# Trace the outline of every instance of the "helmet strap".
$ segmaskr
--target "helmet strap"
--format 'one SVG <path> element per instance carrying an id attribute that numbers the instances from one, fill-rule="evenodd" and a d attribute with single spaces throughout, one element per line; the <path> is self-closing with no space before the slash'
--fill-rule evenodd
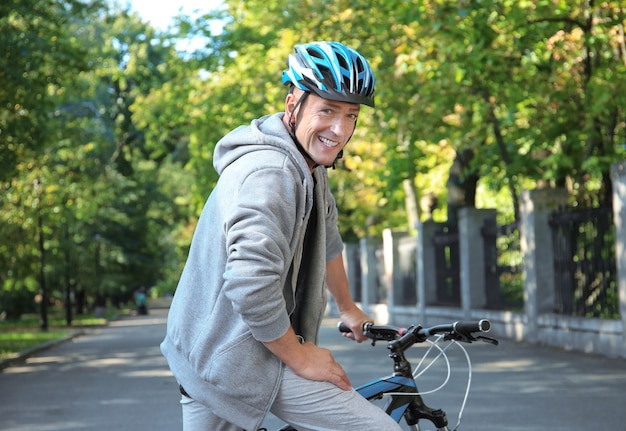
<path id="1" fill-rule="evenodd" d="M 297 117 L 294 121 L 294 114 L 297 109 L 306 99 L 310 94 L 311 92 L 305 91 L 294 106 L 291 112 L 289 119 L 289 125 L 290 129 L 289 132 L 299 152 L 308 160 L 313 163 L 313 169 L 319 166 L 313 159 L 299 142 L 296 136 L 296 130 L 298 118 L 300 117 L 300 112 Z"/>

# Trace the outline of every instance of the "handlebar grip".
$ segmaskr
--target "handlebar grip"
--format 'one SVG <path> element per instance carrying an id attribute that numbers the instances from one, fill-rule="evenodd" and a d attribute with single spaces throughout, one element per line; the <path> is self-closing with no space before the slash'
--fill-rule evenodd
<path id="1" fill-rule="evenodd" d="M 472 321 L 473 322 L 465 321 L 458 321 L 453 324 L 453 329 L 455 333 L 462 335 L 466 335 L 478 332 L 488 332 L 491 327 L 490 321 L 486 319 L 482 319 L 478 322 Z"/>
<path id="2" fill-rule="evenodd" d="M 343 323 L 345 322 L 339 322 L 337 326 L 339 331 L 343 333 L 351 333 L 352 331 L 348 326 Z"/>

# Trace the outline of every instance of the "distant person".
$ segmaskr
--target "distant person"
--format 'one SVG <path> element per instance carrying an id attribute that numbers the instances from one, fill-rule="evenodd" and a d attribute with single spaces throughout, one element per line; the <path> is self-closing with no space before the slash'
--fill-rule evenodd
<path id="1" fill-rule="evenodd" d="M 373 320 L 357 307 L 351 297 L 341 254 L 343 246 L 337 225 L 337 208 L 328 186 L 327 167 L 334 165 L 354 132 L 362 103 L 374 107 L 374 75 L 365 57 L 338 42 L 317 42 L 296 46 L 287 63 L 281 82 L 289 86 L 284 112 L 255 119 L 250 125 L 239 127 L 218 142 L 212 159 L 220 177 L 199 218 L 187 261 L 170 308 L 166 335 L 161 348 L 180 387 L 182 395 L 183 425 L 184 431 L 257 431 L 268 411 L 300 430 L 375 431 L 401 430 L 398 424 L 352 389 L 345 371 L 328 350 L 315 346 L 326 303 L 325 285 L 333 296 L 342 320 L 354 331 L 349 337 L 363 342 L 362 325 Z"/>
<path id="2" fill-rule="evenodd" d="M 147 294 L 146 289 L 143 285 L 140 289 L 135 292 L 135 303 L 138 315 L 148 315 L 147 302 Z"/>

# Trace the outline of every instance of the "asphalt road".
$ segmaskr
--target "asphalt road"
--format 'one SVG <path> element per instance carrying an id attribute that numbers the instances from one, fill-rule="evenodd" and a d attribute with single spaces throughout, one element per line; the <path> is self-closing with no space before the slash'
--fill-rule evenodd
<path id="1" fill-rule="evenodd" d="M 8 431 L 181 430 L 179 399 L 176 384 L 158 347 L 164 334 L 167 309 L 152 309 L 148 316 L 130 316 L 41 352 L 0 372 L 0 430 Z M 472 385 L 459 430 L 499 431 L 546 430 L 558 431 L 626 430 L 626 361 L 542 347 L 502 341 L 499 346 L 474 343 L 466 346 L 473 364 Z M 391 372 L 391 361 L 387 358 L 384 343 L 373 347 L 367 343 L 357 344 L 338 335 L 335 328 L 336 321 L 328 319 L 322 328 L 320 344 L 331 349 L 356 386 Z M 464 355 L 455 346 L 447 351 L 452 368 L 449 382 L 441 391 L 423 396 L 429 406 L 443 408 L 447 413 L 452 429 L 457 422 L 468 376 Z M 420 390 L 428 391 L 441 385 L 446 376 L 445 361 L 439 360 L 418 379 Z M 270 431 L 278 429 L 282 422 L 270 416 L 265 423 Z M 417 364 L 426 347 L 417 347 L 412 350 L 413 363 Z M 429 424 L 423 424 L 423 430 L 433 429 Z"/>

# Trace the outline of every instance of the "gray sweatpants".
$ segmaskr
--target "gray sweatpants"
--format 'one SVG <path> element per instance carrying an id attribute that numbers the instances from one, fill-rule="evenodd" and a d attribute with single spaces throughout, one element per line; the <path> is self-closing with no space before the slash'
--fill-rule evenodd
<path id="1" fill-rule="evenodd" d="M 344 431 L 348 430 L 371 431 L 400 431 L 401 427 L 379 408 L 367 401 L 354 390 L 348 391 L 343 391 L 331 383 L 313 381 L 302 378 L 294 374 L 289 367 L 285 367 L 284 377 L 276 399 L 270 410 L 276 416 L 300 431 Z M 183 431 L 241 431 L 241 429 L 216 416 L 205 406 L 189 398 L 183 396 L 181 400 L 183 415 Z"/>

